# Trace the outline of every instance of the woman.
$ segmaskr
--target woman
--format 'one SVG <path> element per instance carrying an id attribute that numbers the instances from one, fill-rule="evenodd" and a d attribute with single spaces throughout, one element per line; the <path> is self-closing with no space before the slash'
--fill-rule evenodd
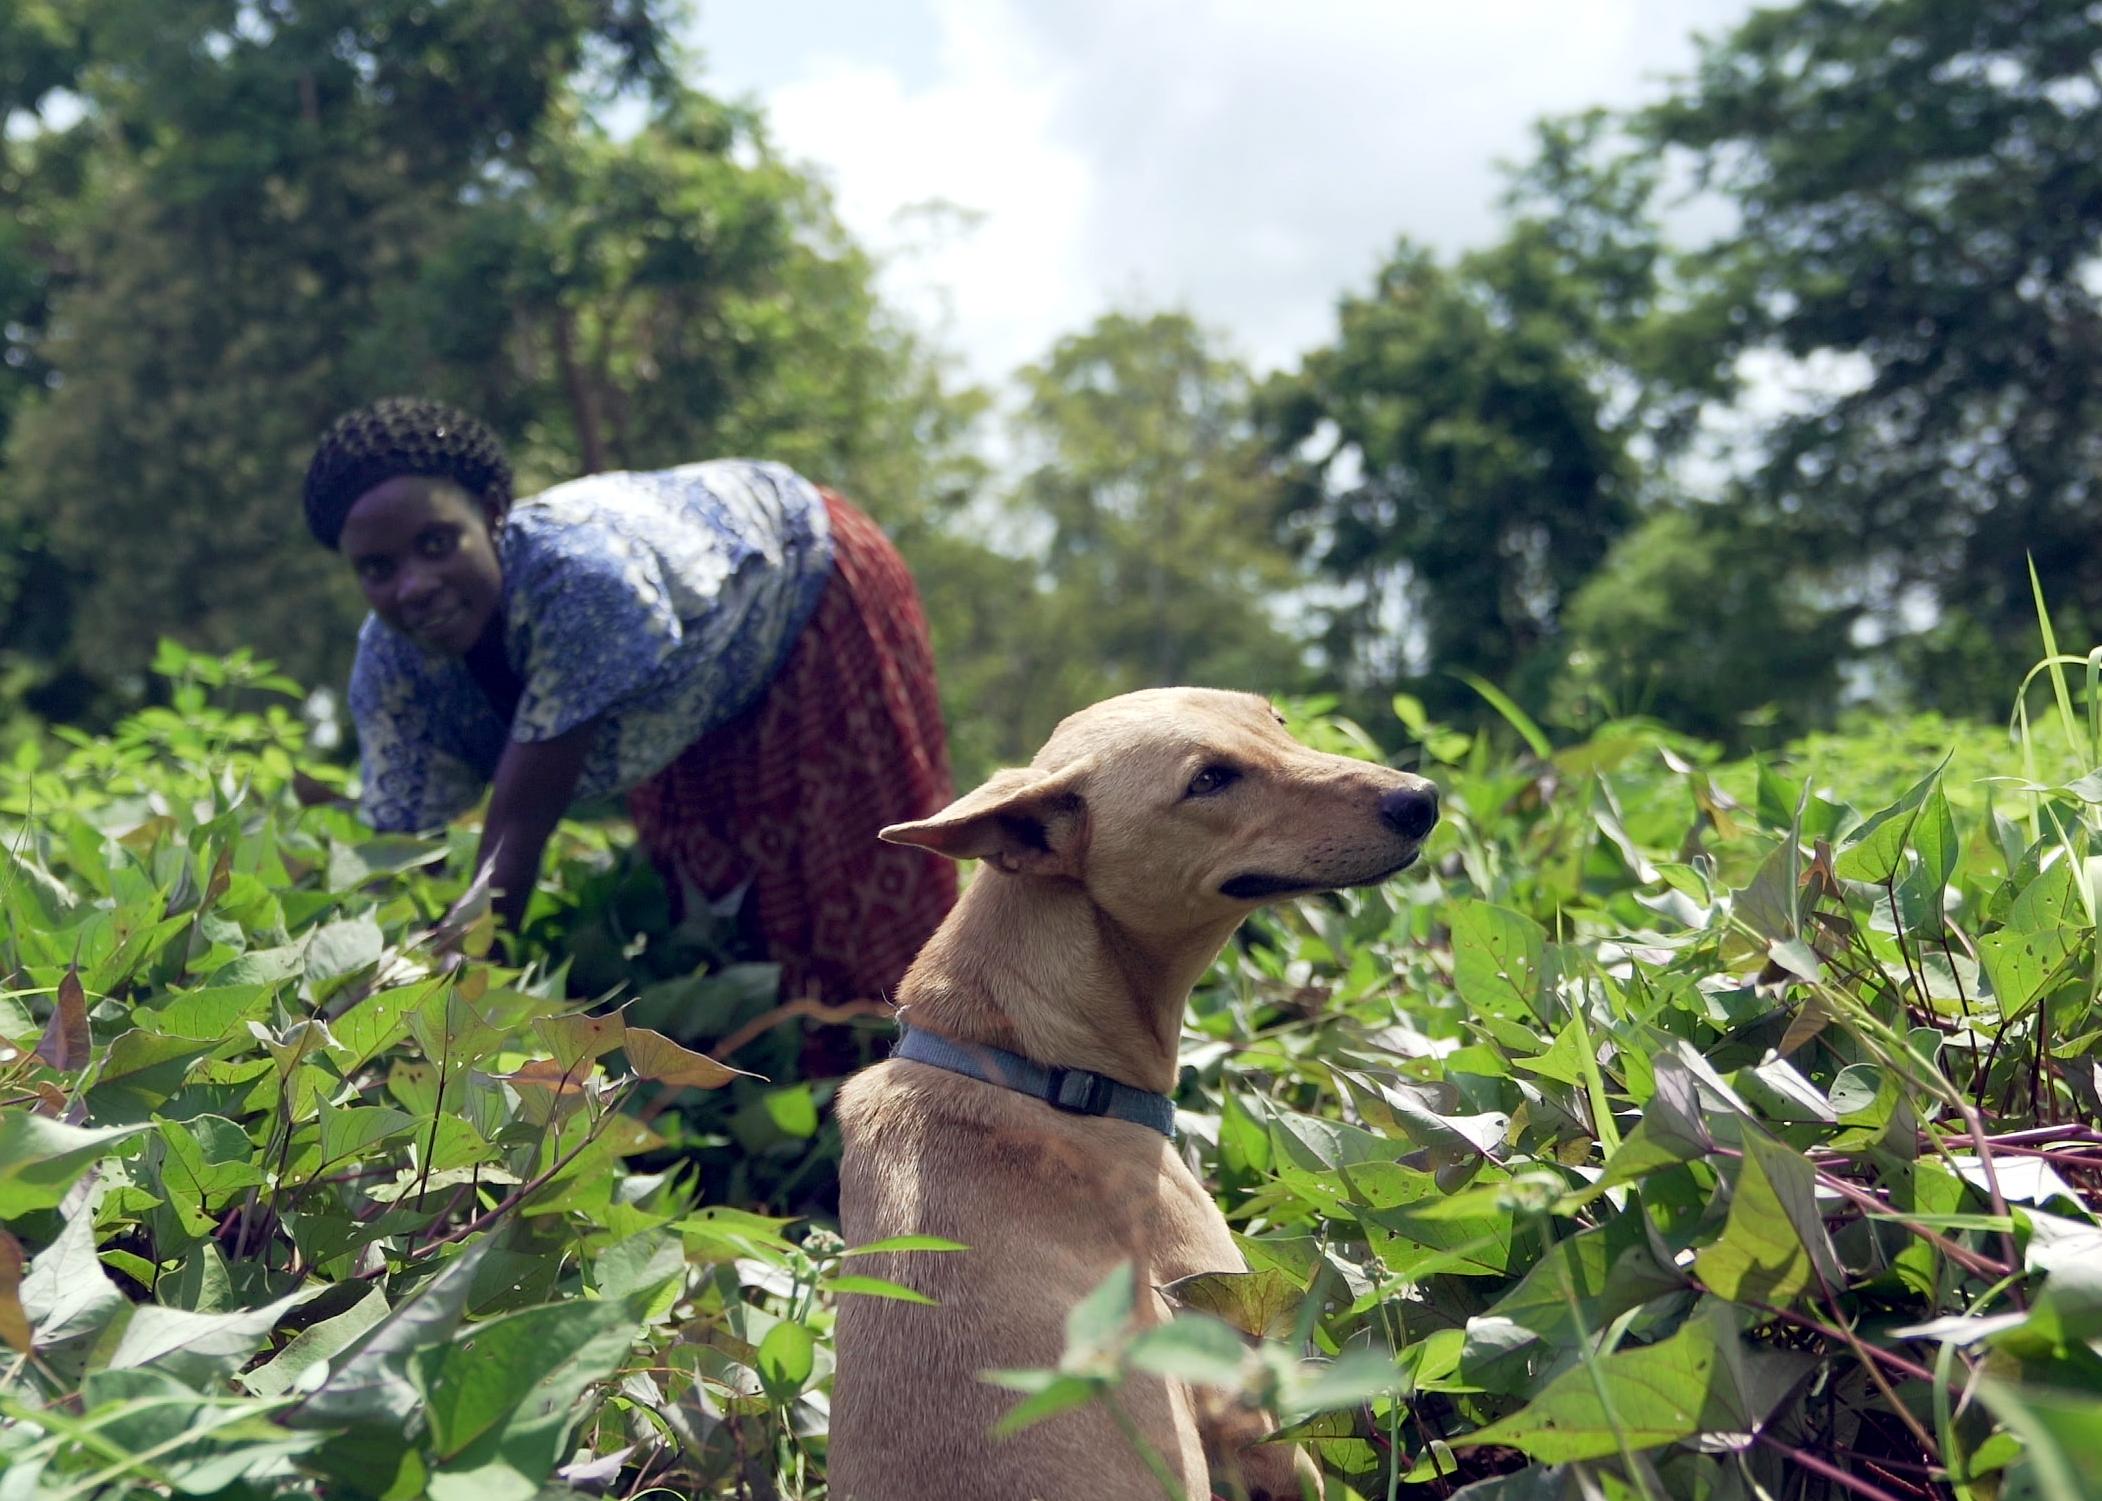
<path id="1" fill-rule="evenodd" d="M 431 829 L 469 808 L 490 787 L 480 855 L 508 924 L 522 917 L 551 829 L 574 799 L 624 792 L 641 840 L 672 886 L 722 897 L 749 881 L 744 904 L 782 970 L 783 994 L 841 1001 L 886 995 L 956 897 L 953 868 L 938 856 L 877 841 L 881 826 L 931 815 L 952 796 L 925 617 L 902 559 L 863 512 L 779 465 L 730 459 L 657 472 L 595 474 L 514 502 L 509 465 L 495 436 L 471 416 L 429 400 L 392 398 L 343 415 L 323 437 L 304 481 L 305 516 L 314 536 L 352 566 L 372 612 L 361 631 L 349 697 L 361 744 L 364 816 L 380 830 Z"/>

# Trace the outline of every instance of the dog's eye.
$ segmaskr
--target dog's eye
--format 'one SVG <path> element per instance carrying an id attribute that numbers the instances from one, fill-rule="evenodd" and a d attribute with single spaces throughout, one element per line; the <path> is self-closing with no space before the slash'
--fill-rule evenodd
<path id="1" fill-rule="evenodd" d="M 1186 791 L 1186 797 L 1201 797 L 1216 794 L 1238 779 L 1240 774 L 1236 769 L 1222 765 L 1217 765 L 1204 768 L 1191 781 Z"/>

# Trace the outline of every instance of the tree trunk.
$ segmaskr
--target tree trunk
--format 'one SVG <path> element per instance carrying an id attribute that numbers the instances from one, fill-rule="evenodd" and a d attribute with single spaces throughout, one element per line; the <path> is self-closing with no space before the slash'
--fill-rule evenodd
<path id="1" fill-rule="evenodd" d="M 583 474 L 602 473 L 606 466 L 598 419 L 589 384 L 579 367 L 575 356 L 573 316 L 567 308 L 556 308 L 553 326 L 555 352 L 579 442 Z"/>

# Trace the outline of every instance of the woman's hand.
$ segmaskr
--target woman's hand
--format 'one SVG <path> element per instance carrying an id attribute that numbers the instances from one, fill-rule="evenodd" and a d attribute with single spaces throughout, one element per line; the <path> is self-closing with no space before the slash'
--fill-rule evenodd
<path id="1" fill-rule="evenodd" d="M 549 740 L 509 743 L 497 766 L 477 861 L 478 885 L 484 877 L 500 923 L 514 932 L 518 930 L 537 879 L 546 841 L 571 801 L 598 728 L 594 719 Z"/>
<path id="2" fill-rule="evenodd" d="M 490 866 L 482 864 L 465 892 L 455 901 L 429 935 L 429 955 L 434 968 L 441 973 L 451 973 L 466 963 L 468 940 L 476 925 L 490 919 L 492 912 L 490 889 L 493 872 Z"/>

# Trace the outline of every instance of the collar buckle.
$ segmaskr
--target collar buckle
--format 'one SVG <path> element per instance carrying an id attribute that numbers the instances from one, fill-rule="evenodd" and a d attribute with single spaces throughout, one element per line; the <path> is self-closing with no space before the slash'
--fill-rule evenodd
<path id="1" fill-rule="evenodd" d="M 1045 1095 L 1046 1102 L 1064 1112 L 1090 1116 L 1101 1116 L 1107 1114 L 1111 1106 L 1114 1082 L 1105 1076 L 1087 1071 L 1053 1067 L 1048 1072 Z"/>

